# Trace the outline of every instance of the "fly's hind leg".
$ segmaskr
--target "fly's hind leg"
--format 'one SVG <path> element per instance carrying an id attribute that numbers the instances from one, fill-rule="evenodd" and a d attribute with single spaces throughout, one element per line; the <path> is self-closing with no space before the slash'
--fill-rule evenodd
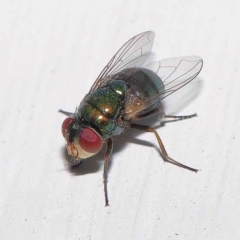
<path id="1" fill-rule="evenodd" d="M 157 139 L 162 155 L 165 161 L 166 161 L 177 166 L 184 168 L 197 173 L 198 170 L 187 166 L 180 163 L 168 156 L 167 152 L 160 137 L 155 129 L 149 126 L 145 126 L 136 124 L 131 124 L 130 127 L 132 129 L 134 129 L 146 132 L 150 132 L 154 133 L 154 134 Z"/>
<path id="2" fill-rule="evenodd" d="M 161 114 L 161 116 L 165 119 L 169 118 L 174 119 L 177 121 L 178 120 L 188 119 L 189 118 L 196 117 L 197 115 L 196 113 L 189 115 L 180 116 L 170 115 L 165 115 L 163 109 L 161 108 L 157 109 L 155 109 L 151 111 L 144 114 L 136 115 L 133 120 L 135 121 L 138 120 L 150 117 L 157 114 Z"/>
<path id="3" fill-rule="evenodd" d="M 167 115 L 164 115 L 164 118 L 170 118 L 178 120 L 188 119 L 189 118 L 196 117 L 197 115 L 195 112 L 194 114 L 182 116 Z"/>
<path id="4" fill-rule="evenodd" d="M 105 206 L 109 206 L 108 196 L 107 185 L 108 166 L 109 161 L 112 151 L 113 147 L 113 143 L 111 138 L 108 138 L 106 141 L 106 149 L 104 157 L 104 167 L 103 180 L 104 186 L 105 202 Z"/>

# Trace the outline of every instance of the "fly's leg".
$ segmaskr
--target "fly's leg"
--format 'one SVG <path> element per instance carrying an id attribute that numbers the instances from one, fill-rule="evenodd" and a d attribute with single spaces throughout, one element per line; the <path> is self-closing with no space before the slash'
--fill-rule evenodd
<path id="1" fill-rule="evenodd" d="M 170 118 L 178 120 L 188 119 L 189 118 L 196 117 L 197 115 L 196 113 L 194 114 L 182 116 L 166 115 L 164 113 L 162 108 L 158 108 L 160 109 L 156 109 L 144 114 L 138 115 L 135 116 L 133 120 L 135 121 L 138 120 L 150 117 L 156 114 L 160 114 L 159 113 L 163 116 L 162 117 L 166 119 L 166 118 Z"/>
<path id="2" fill-rule="evenodd" d="M 67 116 L 72 117 L 73 117 L 74 114 L 70 112 L 65 111 L 60 109 L 58 112 L 62 113 Z"/>
<path id="3" fill-rule="evenodd" d="M 164 118 L 170 118 L 180 120 L 186 119 L 190 118 L 195 117 L 198 115 L 196 113 L 194 114 L 182 116 L 167 115 L 164 115 Z"/>
<path id="4" fill-rule="evenodd" d="M 109 161 L 111 153 L 112 153 L 113 147 L 113 142 L 111 138 L 108 138 L 106 141 L 106 149 L 104 157 L 104 165 L 103 180 L 104 186 L 105 202 L 105 206 L 109 206 L 108 196 L 107 185 L 108 166 Z"/>
<path id="5" fill-rule="evenodd" d="M 135 121 L 138 120 L 150 117 L 157 114 L 161 114 L 163 115 L 164 113 L 162 109 L 163 108 L 158 108 L 160 109 L 156 109 L 144 114 L 138 115 L 135 116 L 133 120 Z"/>
<path id="6" fill-rule="evenodd" d="M 161 150 L 162 155 L 164 158 L 164 160 L 174 165 L 187 169 L 191 171 L 193 171 L 197 173 L 198 170 L 187 166 L 182 164 L 181 163 L 176 161 L 170 157 L 168 155 L 166 150 L 160 137 L 155 129 L 149 126 L 145 126 L 136 124 L 131 124 L 130 127 L 132 129 L 134 129 L 146 132 L 150 132 L 154 133 L 154 134 L 157 139 L 159 146 Z"/>

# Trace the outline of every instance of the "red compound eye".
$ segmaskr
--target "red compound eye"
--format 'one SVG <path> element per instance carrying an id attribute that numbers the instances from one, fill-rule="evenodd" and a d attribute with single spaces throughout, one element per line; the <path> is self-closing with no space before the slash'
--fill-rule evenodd
<path id="1" fill-rule="evenodd" d="M 100 151 L 103 145 L 103 142 L 101 137 L 97 132 L 92 129 L 88 128 L 84 128 L 79 137 L 79 144 L 83 150 L 89 153 L 96 153 Z"/>
<path id="2" fill-rule="evenodd" d="M 72 121 L 73 119 L 69 117 L 65 119 L 62 124 L 62 133 L 65 138 L 65 132 L 68 126 Z"/>

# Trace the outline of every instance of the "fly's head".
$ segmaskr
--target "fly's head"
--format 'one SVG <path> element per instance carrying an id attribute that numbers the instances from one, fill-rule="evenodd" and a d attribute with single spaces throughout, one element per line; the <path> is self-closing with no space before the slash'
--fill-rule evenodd
<path id="1" fill-rule="evenodd" d="M 63 121 L 62 126 L 62 134 L 66 141 L 68 154 L 75 158 L 76 159 L 85 159 L 90 157 L 96 154 L 102 149 L 103 143 L 102 137 L 96 132 L 93 128 L 85 126 L 77 119 L 76 119 L 69 117 Z"/>

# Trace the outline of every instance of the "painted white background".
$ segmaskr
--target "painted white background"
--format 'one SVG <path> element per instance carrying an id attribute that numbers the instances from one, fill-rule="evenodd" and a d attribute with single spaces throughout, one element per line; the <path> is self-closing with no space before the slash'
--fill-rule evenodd
<path id="1" fill-rule="evenodd" d="M 240 239 L 240 153 L 239 149 L 240 137 L 240 35 L 239 24 L 240 2 L 236 0 L 200 0 L 172 0 L 92 1 L 66 0 L 36 1 L 26 0 L 18 1 L 1 1 L 0 14 L 0 224 L 0 239 L 6 240 L 31 239 L 53 240 L 120 239 L 128 240 L 173 239 L 199 240 L 206 239 Z M 153 59 L 158 60 L 170 57 L 195 54 L 203 58 L 204 66 L 199 78 L 183 91 L 168 98 L 166 113 L 185 114 L 198 113 L 198 118 L 166 124 L 157 129 L 170 156 L 187 165 L 201 169 L 198 174 L 164 163 L 159 154 L 155 137 L 151 133 L 141 134 L 129 132 L 114 141 L 115 147 L 109 174 L 109 189 L 110 207 L 104 207 L 104 200 L 102 179 L 103 165 L 103 152 L 85 162 L 79 169 L 71 172 L 64 165 L 64 140 L 61 133 L 61 124 L 65 117 L 57 112 L 59 108 L 73 111 L 107 62 L 126 41 L 135 35 L 146 30 L 153 30 L 156 34 Z M 160 125 L 156 118 L 154 123 L 151 119 L 148 124 Z"/>

